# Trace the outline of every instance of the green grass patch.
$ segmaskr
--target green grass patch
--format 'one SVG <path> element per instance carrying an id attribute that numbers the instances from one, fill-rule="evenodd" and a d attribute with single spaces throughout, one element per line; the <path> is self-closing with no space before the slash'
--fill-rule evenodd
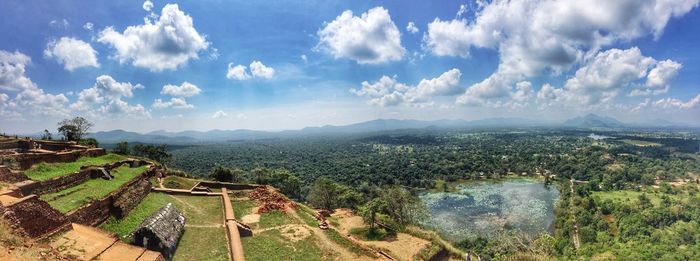
<path id="1" fill-rule="evenodd" d="M 356 227 L 358 228 L 354 228 L 350 229 L 350 234 L 354 235 L 364 240 L 369 241 L 379 241 L 383 240 L 389 236 L 390 234 L 386 229 L 378 227 L 373 228 L 365 227 Z"/>
<path id="2" fill-rule="evenodd" d="M 225 228 L 221 227 L 214 228 L 204 227 L 186 227 L 183 235 L 179 242 L 178 247 L 173 258 L 174 261 L 185 260 L 211 260 L 215 261 L 219 260 L 223 261 L 228 260 L 228 247 Z"/>
<path id="3" fill-rule="evenodd" d="M 623 139 L 619 141 L 621 141 L 625 143 L 637 146 L 644 146 L 642 147 L 651 146 L 662 146 L 662 144 L 657 143 L 653 142 L 637 140 L 625 139 Z"/>
<path id="4" fill-rule="evenodd" d="M 626 190 L 619 190 L 617 191 L 597 191 L 592 193 L 593 197 L 596 201 L 601 202 L 606 200 L 610 200 L 617 203 L 632 204 L 637 204 L 639 200 L 639 195 L 645 194 L 650 200 L 653 205 L 657 207 L 661 205 L 661 196 L 666 195 L 673 199 L 677 199 L 680 195 L 666 194 L 658 191 L 654 193 L 653 191 L 649 192 Z"/>
<path id="5" fill-rule="evenodd" d="M 304 223 L 310 226 L 315 227 L 319 225 L 318 221 L 313 215 L 313 210 L 312 210 L 306 206 L 302 205 L 300 205 L 299 211 L 296 212 L 298 213 L 300 218 L 304 221 Z"/>
<path id="6" fill-rule="evenodd" d="M 288 214 L 284 212 L 275 210 L 270 212 L 261 214 L 260 218 L 260 222 L 258 224 L 259 228 L 267 228 L 290 224 L 299 223 L 295 219 Z"/>
<path id="7" fill-rule="evenodd" d="M 143 166 L 135 168 L 130 168 L 125 165 L 113 170 L 111 173 L 115 178 L 111 180 L 97 179 L 91 179 L 79 185 L 58 192 L 42 195 L 41 198 L 46 201 L 53 207 L 64 213 L 66 213 L 83 205 L 91 201 L 103 198 L 146 170 L 148 166 Z"/>
<path id="8" fill-rule="evenodd" d="M 168 176 L 163 179 L 163 183 L 164 187 L 174 189 L 184 189 L 188 190 L 194 187 L 199 181 L 191 179 L 181 177 L 177 176 Z"/>
<path id="9" fill-rule="evenodd" d="M 232 205 L 234 212 L 235 217 L 238 219 L 242 218 L 244 216 L 252 213 L 252 208 L 259 206 L 255 200 L 231 200 Z"/>
<path id="10" fill-rule="evenodd" d="M 363 255 L 367 256 L 374 257 L 374 254 L 365 250 L 361 248 L 344 236 L 334 229 L 323 230 L 327 237 L 334 241 L 337 244 L 345 248 L 358 255 Z"/>
<path id="11" fill-rule="evenodd" d="M 43 181 L 77 172 L 79 171 L 81 166 L 89 166 L 102 165 L 128 159 L 124 156 L 110 153 L 99 157 L 81 157 L 74 162 L 62 163 L 41 163 L 37 164 L 24 172 L 30 179 L 38 181 Z"/>
<path id="12" fill-rule="evenodd" d="M 223 225 L 223 214 L 222 205 L 220 197 L 212 196 L 178 196 L 162 193 L 152 192 L 133 210 L 125 218 L 121 219 L 110 218 L 100 226 L 101 228 L 119 235 L 120 239 L 128 243 L 132 239 L 127 237 L 148 217 L 153 213 L 168 203 L 173 203 L 175 207 L 185 215 L 186 219 L 186 225 Z"/>
<path id="13" fill-rule="evenodd" d="M 319 248 L 314 239 L 313 235 L 298 241 L 293 242 L 282 236 L 279 230 L 269 230 L 255 235 L 252 237 L 246 237 L 242 238 L 242 243 L 245 250 L 245 259 L 249 261 L 286 260 L 334 260 L 336 254 Z"/>

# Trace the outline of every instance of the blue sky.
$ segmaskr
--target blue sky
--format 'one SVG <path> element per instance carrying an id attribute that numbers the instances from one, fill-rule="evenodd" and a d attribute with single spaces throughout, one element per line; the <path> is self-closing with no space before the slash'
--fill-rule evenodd
<path id="1" fill-rule="evenodd" d="M 700 13 L 697 0 L 645 1 L 538 1 L 232 1 L 4 1 L 0 3 L 0 115 L 0 131 L 27 133 L 56 128 L 53 122 L 80 114 L 97 123 L 95 130 L 122 129 L 144 132 L 154 130 L 261 129 L 268 130 L 291 129 L 329 124 L 346 124 L 379 118 L 420 119 L 476 119 L 492 117 L 518 117 L 559 120 L 591 112 L 613 116 L 628 122 L 647 122 L 659 119 L 700 125 L 700 53 Z"/>

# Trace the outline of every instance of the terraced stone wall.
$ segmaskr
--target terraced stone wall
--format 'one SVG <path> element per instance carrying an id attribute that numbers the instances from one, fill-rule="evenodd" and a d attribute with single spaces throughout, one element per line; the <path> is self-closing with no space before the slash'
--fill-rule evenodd
<path id="1" fill-rule="evenodd" d="M 54 233 L 68 228 L 70 223 L 67 217 L 57 210 L 53 208 L 46 202 L 40 199 L 35 194 L 21 199 L 6 207 L 1 216 L 8 222 L 15 232 L 25 235 L 32 238 L 41 238 Z"/>

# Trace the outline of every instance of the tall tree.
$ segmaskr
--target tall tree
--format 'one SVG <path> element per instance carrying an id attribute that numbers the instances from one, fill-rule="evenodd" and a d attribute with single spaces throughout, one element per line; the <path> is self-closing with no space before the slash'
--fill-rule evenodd
<path id="1" fill-rule="evenodd" d="M 72 119 L 65 119 L 59 122 L 58 123 L 58 131 L 64 136 L 66 140 L 73 141 L 78 141 L 82 139 L 94 125 L 90 122 L 84 118 L 79 116 Z"/>

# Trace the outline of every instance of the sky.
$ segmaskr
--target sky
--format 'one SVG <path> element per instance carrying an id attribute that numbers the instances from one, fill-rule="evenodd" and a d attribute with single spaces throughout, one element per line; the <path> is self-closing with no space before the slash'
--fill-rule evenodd
<path id="1" fill-rule="evenodd" d="M 10 133 L 35 133 L 47 129 L 54 131 L 59 120 L 80 115 L 95 123 L 93 131 L 119 129 L 139 132 L 226 129 L 282 130 L 325 125 L 342 125 L 381 118 L 426 120 L 513 117 L 556 121 L 591 113 L 610 116 L 626 122 L 670 122 L 700 125 L 700 17 L 699 0 L 639 0 L 401 1 L 71 1 L 0 1 L 0 131 Z"/>

